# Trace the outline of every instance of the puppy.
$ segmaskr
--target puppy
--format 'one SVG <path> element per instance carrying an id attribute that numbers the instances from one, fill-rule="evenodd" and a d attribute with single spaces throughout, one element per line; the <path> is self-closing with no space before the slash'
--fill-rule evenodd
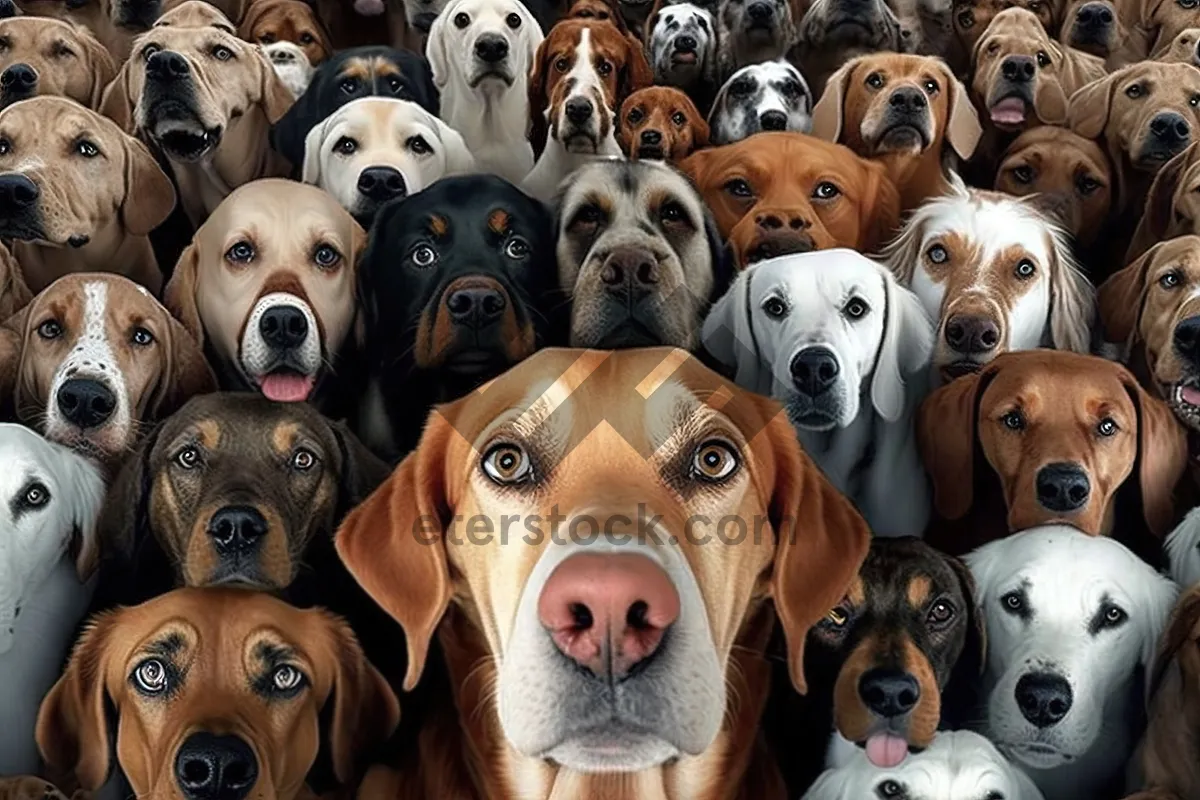
<path id="1" fill-rule="evenodd" d="M 1067 7 L 1063 20 L 1059 39 L 1062 44 L 1105 59 L 1106 70 L 1112 71 L 1142 60 L 1148 51 L 1148 43 L 1145 31 L 1135 26 L 1132 18 L 1137 12 L 1135 5 L 1124 3 L 1118 5 L 1112 0 L 1073 0 Z"/>
<path id="2" fill-rule="evenodd" d="M 111 55 L 86 28 L 62 21 L 47 18 L 13 17 L 0 22 L 0 73 L 0 107 L 37 95 L 57 95 L 67 97 L 92 109 L 99 107 L 104 89 L 115 76 L 117 68 Z"/>
<path id="3" fill-rule="evenodd" d="M 782 59 L 794 43 L 796 37 L 791 4 L 785 0 L 720 0 L 717 11 L 718 33 L 718 67 L 722 80 L 727 79 L 744 67 L 762 62 Z"/>
<path id="4" fill-rule="evenodd" d="M 808 133 L 812 127 L 813 97 L 804 78 L 797 68 L 785 61 L 777 61 L 747 66 L 731 76 L 717 93 L 708 121 L 714 144 L 728 144 L 742 140 L 762 131 L 788 131 Z"/>
<path id="5" fill-rule="evenodd" d="M 0 497 L 4 500 L 0 514 L 0 702 L 3 706 L 5 724 L 0 730 L 0 774 L 36 774 L 41 766 L 33 736 L 40 699 L 52 686 L 91 596 L 92 584 L 87 581 L 94 571 L 99 547 L 95 525 L 105 493 L 104 478 L 91 462 L 63 446 L 49 442 L 27 428 L 14 424 L 0 424 L 0 455 L 6 464 L 0 479 Z"/>
<path id="6" fill-rule="evenodd" d="M 664 6 L 651 14 L 646 26 L 646 48 L 650 58 L 656 85 L 671 86 L 687 93 L 700 109 L 708 110 L 718 83 L 717 70 L 718 40 L 713 15 L 703 7 L 690 3 L 677 3 Z"/>
<path id="7" fill-rule="evenodd" d="M 1095 291 L 1074 260 L 1064 229 L 1038 206 L 1037 198 L 1023 199 L 984 190 L 968 189 L 956 177 L 949 195 L 926 202 L 913 213 L 900 236 L 886 247 L 883 256 L 902 284 L 914 291 L 937 328 L 937 340 L 932 363 L 942 383 L 978 370 L 1002 353 L 1048 346 L 1080 353 L 1090 353 L 1095 306 Z"/>
<path id="8" fill-rule="evenodd" d="M 153 424 L 170 415 L 192 396 L 215 390 L 215 379 L 194 336 L 170 315 L 144 288 L 116 275 L 86 273 L 63 277 L 35 297 L 32 302 L 0 326 L 0 403 L 13 409 L 18 420 L 35 427 L 50 440 L 65 444 L 109 467 L 115 466 Z"/>
<path id="9" fill-rule="evenodd" d="M 311 81 L 315 70 L 300 47 L 290 42 L 278 42 L 260 47 L 270 62 L 277 75 L 293 96 L 297 98 L 303 95 Z"/>
<path id="10" fill-rule="evenodd" d="M 317 66 L 333 55 L 333 45 L 311 6 L 302 0 L 252 0 L 239 26 L 238 35 L 245 40 L 263 45 L 270 45 L 279 42 L 291 42 L 302 49 L 310 64 Z"/>
<path id="11" fill-rule="evenodd" d="M 935 57 L 894 54 L 880 54 L 853 59 L 831 76 L 813 114 L 813 136 L 847 145 L 860 156 L 876 159 L 887 167 L 888 174 L 900 193 L 902 211 L 910 211 L 929 198 L 944 194 L 950 189 L 945 170 L 955 165 L 954 156 L 966 160 L 971 157 L 982 133 L 978 117 L 963 85 L 951 72 L 945 62 Z"/>
<path id="12" fill-rule="evenodd" d="M 389 200 L 418 192 L 442 177 L 476 171 L 474 158 L 460 135 L 438 118 L 411 101 L 369 97 L 353 101 L 339 109 L 311 130 L 307 137 L 302 179 L 328 192 L 367 229 L 380 207 Z"/>
<path id="13" fill-rule="evenodd" d="M 163 295 L 165 304 L 206 349 L 225 389 L 258 391 L 273 400 L 288 402 L 308 401 L 332 415 L 347 398 L 338 394 L 337 372 L 348 357 L 357 311 L 354 291 L 358 259 L 365 245 L 365 232 L 331 196 L 317 188 L 282 180 L 261 180 L 234 191 L 198 230 L 177 264 Z"/>
<path id="14" fill-rule="evenodd" d="M 48 764 L 59 770 L 72 770 L 85 790 L 97 791 L 116 765 L 138 797 L 267 797 L 288 800 L 312 796 L 304 783 L 323 743 L 327 741 L 333 774 L 340 784 L 355 785 L 365 752 L 387 740 L 399 722 L 398 700 L 380 673 L 368 662 L 348 624 L 322 609 L 300 610 L 265 594 L 235 589 L 180 589 L 138 606 L 123 608 L 95 616 L 81 636 L 63 674 L 43 702 L 37 724 L 37 744 Z"/>
<path id="15" fill-rule="evenodd" d="M 1154 245 L 1176 237 L 1200 233 L 1200 198 L 1195 191 L 1200 188 L 1200 143 L 1193 142 L 1178 154 L 1170 158 L 1155 175 L 1146 196 L 1141 215 L 1125 256 L 1122 266 L 1132 263 Z"/>
<path id="16" fill-rule="evenodd" d="M 681 163 L 682 170 L 692 179 L 712 211 L 719 231 L 728 241 L 739 268 L 777 255 L 840 247 L 871 253 L 891 237 L 899 218 L 899 197 L 881 164 L 857 157 L 850 149 L 799 133 L 761 133 L 735 144 L 699 151 Z"/>
<path id="17" fill-rule="evenodd" d="M 1103 797 L 1119 795 L 1124 782 L 1124 766 L 1133 749 L 1145 691 L 1141 676 L 1152 667 L 1158 642 L 1179 589 L 1116 541 L 1089 536 L 1065 525 L 1049 525 L 1029 530 L 983 547 L 967 557 L 987 624 L 988 655 L 984 679 L 986 698 L 981 732 L 1033 779 L 1047 797 Z"/>
<path id="18" fill-rule="evenodd" d="M 1200 67 L 1200 28 L 1193 27 L 1184 29 L 1161 48 L 1151 55 L 1151 60 L 1167 63 L 1186 63 Z"/>
<path id="19" fill-rule="evenodd" d="M 837 489 L 851 498 L 877 536 L 913 535 L 923 532 L 929 519 L 928 489 L 913 433 L 913 416 L 925 392 L 933 338 L 932 326 L 917 297 L 897 284 L 892 274 L 882 266 L 850 250 L 833 250 L 769 259 L 740 273 L 730 290 L 714 306 L 703 326 L 703 343 L 707 352 L 733 371 L 740 386 L 775 398 L 784 405 L 805 449 Z"/>
<path id="20" fill-rule="evenodd" d="M 16 103 L 0 112 L 0 236 L 13 240 L 13 253 L 22 266 L 26 283 L 36 293 L 66 274 L 85 272 L 113 272 L 125 275 L 158 295 L 163 279 L 148 234 L 166 220 L 175 206 L 176 196 L 171 181 L 146 146 L 105 117 L 65 98 L 45 96 Z"/>
<path id="21" fill-rule="evenodd" d="M 622 149 L 629 158 L 674 161 L 682 160 L 696 150 L 707 147 L 709 142 L 709 127 L 688 96 L 680 90 L 657 86 L 643 89 L 633 93 L 623 102 L 617 116 L 617 139 Z"/>
<path id="22" fill-rule="evenodd" d="M 454 0 L 432 26 L 427 49 L 435 85 L 441 93 L 441 117 L 453 129 L 460 132 L 479 169 L 519 183 L 533 168 L 534 158 L 526 133 L 529 117 L 529 75 L 536 53 L 544 38 L 537 21 L 520 0 Z"/>

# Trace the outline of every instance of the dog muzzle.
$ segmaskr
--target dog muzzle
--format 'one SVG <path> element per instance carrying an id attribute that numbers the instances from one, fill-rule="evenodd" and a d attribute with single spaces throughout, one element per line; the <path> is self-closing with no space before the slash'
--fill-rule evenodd
<path id="1" fill-rule="evenodd" d="M 264 296 L 256 303 L 247 322 L 242 339 L 241 366 L 251 381 L 269 399 L 282 402 L 300 402 L 308 399 L 316 384 L 319 370 L 323 360 L 318 322 L 309 305 L 297 296 L 286 293 L 273 293 Z"/>

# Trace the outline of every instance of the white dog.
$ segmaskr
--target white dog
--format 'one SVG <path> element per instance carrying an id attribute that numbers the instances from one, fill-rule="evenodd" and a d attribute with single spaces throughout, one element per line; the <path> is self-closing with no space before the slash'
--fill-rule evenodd
<path id="1" fill-rule="evenodd" d="M 296 99 L 304 93 L 312 79 L 315 69 L 302 49 L 297 45 L 288 41 L 278 41 L 267 45 L 262 45 L 261 49 L 272 65 L 275 72 Z"/>
<path id="2" fill-rule="evenodd" d="M 1089 536 L 1065 525 L 1046 525 L 989 544 L 967 556 L 987 622 L 988 656 L 984 679 L 985 706 L 982 732 L 1031 776 L 1048 798 L 1103 797 L 1105 788 L 1123 779 L 1124 769 L 1136 742 L 1135 726 L 1144 701 L 1144 680 L 1137 680 L 1139 666 L 1148 670 L 1179 589 L 1114 539 Z"/>
<path id="3" fill-rule="evenodd" d="M 528 77 L 536 52 L 544 37 L 536 19 L 520 0 L 454 0 L 438 17 L 431 27 L 426 51 L 435 84 L 441 95 L 441 118 L 461 135 L 475 158 L 480 171 L 496 174 L 516 184 L 533 169 L 533 150 L 527 138 L 528 116 Z"/>
<path id="4" fill-rule="evenodd" d="M 745 67 L 733 74 L 720 89 L 712 105 L 708 120 L 713 145 L 736 143 L 762 131 L 790 131 L 808 133 L 812 128 L 812 113 L 814 101 L 810 88 L 800 71 L 789 62 L 782 60 L 759 63 Z"/>
<path id="5" fill-rule="evenodd" d="M 823 773 L 804 796 L 802 800 L 868 800 L 872 798 L 906 800 L 990 800 L 997 797 L 1006 800 L 1043 800 L 1043 795 L 1027 776 L 1008 762 L 986 738 L 970 731 L 946 731 L 938 734 L 929 747 L 921 753 L 911 755 L 895 768 L 875 768 L 862 751 L 855 752 L 850 763 Z"/>
<path id="6" fill-rule="evenodd" d="M 1200 508 L 1194 508 L 1167 538 L 1165 544 L 1165 549 L 1168 559 L 1170 577 L 1183 589 L 1188 589 L 1200 582 Z"/>
<path id="7" fill-rule="evenodd" d="M 912 417 L 925 392 L 933 337 L 932 325 L 914 295 L 901 287 L 884 267 L 852 250 L 836 249 L 767 259 L 740 273 L 730 290 L 714 306 L 703 327 L 702 342 L 711 355 L 736 371 L 737 384 L 780 400 L 787 409 L 805 449 L 839 490 L 850 496 L 877 535 L 921 535 L 929 518 L 929 489 L 915 441 Z"/>
<path id="8" fill-rule="evenodd" d="M 77 626 L 90 601 L 93 586 L 86 582 L 98 559 L 94 525 L 104 499 L 105 483 L 96 466 L 64 446 L 52 443 L 27 428 L 14 424 L 0 424 L 0 577 L 0 757 L 0 775 L 37 774 L 40 764 L 34 733 L 40 701 L 56 680 Z"/>
<path id="9" fill-rule="evenodd" d="M 475 161 L 461 136 L 442 121 L 413 102 L 388 98 L 368 97 L 355 100 L 340 108 L 309 132 L 306 139 L 302 179 L 330 193 L 345 208 L 367 227 L 380 206 L 389 200 L 416 193 L 442 177 L 474 172 Z"/>

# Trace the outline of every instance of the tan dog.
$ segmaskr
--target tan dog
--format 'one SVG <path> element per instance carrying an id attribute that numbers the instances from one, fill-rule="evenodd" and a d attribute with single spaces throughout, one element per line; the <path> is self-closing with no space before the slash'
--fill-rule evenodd
<path id="1" fill-rule="evenodd" d="M 1200 67 L 1200 27 L 1186 28 L 1152 54 L 1151 60 L 1167 63 L 1186 63 Z"/>
<path id="2" fill-rule="evenodd" d="M 1156 52 L 1164 48 L 1183 31 L 1200 25 L 1200 9 L 1186 0 L 1141 0 L 1132 4 L 1137 14 L 1136 22 L 1138 26 L 1146 31 L 1149 45 L 1147 52 Z"/>
<path id="3" fill-rule="evenodd" d="M 982 132 L 977 115 L 964 87 L 941 58 L 883 53 L 853 59 L 831 76 L 813 114 L 813 136 L 844 144 L 859 155 L 883 163 L 900 194 L 902 212 L 913 209 L 930 197 L 939 196 L 949 189 L 945 174 L 947 158 L 970 159 Z"/>
<path id="4" fill-rule="evenodd" d="M 1149 188 L 1138 224 L 1125 256 L 1125 264 L 1132 262 L 1156 244 L 1172 238 L 1189 234 L 1200 234 L 1200 171 L 1200 143 L 1195 142 L 1170 159 L 1155 176 Z"/>
<path id="5" fill-rule="evenodd" d="M 1067 7 L 1059 39 L 1062 44 L 1104 59 L 1106 68 L 1111 71 L 1145 59 L 1149 46 L 1147 32 L 1135 25 L 1138 11 L 1136 3 L 1113 0 L 1073 0 Z"/>
<path id="6" fill-rule="evenodd" d="M 974 51 L 976 45 L 995 17 L 1007 9 L 1014 8 L 1024 9 L 1035 15 L 1045 32 L 1049 33 L 1058 31 L 1062 22 L 1063 0 L 960 0 L 954 3 L 953 24 L 957 37 L 968 54 Z"/>
<path id="7" fill-rule="evenodd" d="M 364 656 L 350 627 L 341 619 L 319 609 L 299 610 L 267 595 L 236 589 L 180 589 L 145 603 L 95 616 L 81 637 L 63 675 L 42 703 L 37 726 L 37 742 L 46 761 L 56 768 L 73 770 L 84 790 L 100 789 L 115 761 L 138 797 L 184 798 L 201 796 L 277 800 L 311 797 L 304 784 L 324 738 L 328 743 L 335 778 L 352 786 L 365 751 L 387 739 L 399 721 L 399 703 L 384 679 Z M 114 709 L 115 742 L 109 738 L 108 708 Z"/>
<path id="8" fill-rule="evenodd" d="M 363 783 L 363 797 L 537 797 L 698 800 L 741 797 L 782 798 L 785 792 L 772 761 L 754 743 L 771 670 L 762 656 L 776 617 L 786 637 L 791 679 L 804 692 L 803 652 L 806 630 L 843 597 L 866 552 L 869 534 L 863 520 L 801 451 L 786 416 L 775 402 L 735 387 L 682 350 L 649 348 L 618 351 L 542 350 L 474 394 L 433 413 L 420 443 L 385 484 L 348 516 L 337 536 L 338 553 L 361 584 L 405 629 L 409 655 L 408 689 L 417 684 L 434 634 L 442 644 L 457 713 L 424 732 L 411 774 L 378 770 Z M 702 520 L 725 519 L 727 544 L 715 544 L 716 531 Z M 487 526 L 493 536 L 463 538 L 463 520 L 476 532 Z"/>
<path id="9" fill-rule="evenodd" d="M 66 274 L 82 272 L 112 272 L 125 275 L 158 295 L 163 279 L 147 234 L 167 219 L 175 205 L 175 189 L 148 149 L 110 120 L 67 99 L 47 96 L 19 102 L 0 112 L 0 235 L 14 239 L 13 252 L 22 266 L 27 284 L 36 293 Z"/>
<path id="10" fill-rule="evenodd" d="M 186 27 L 199 28 L 214 27 L 236 36 L 236 27 L 224 13 L 213 5 L 203 0 L 184 0 L 171 5 L 154 23 L 154 27 Z"/>
<path id="11" fill-rule="evenodd" d="M 67 97 L 92 109 L 99 108 L 103 91 L 116 74 L 117 67 L 108 51 L 86 28 L 66 22 L 47 18 L 16 17 L 0 21 L 0 83 L 0 107 L 36 95 L 58 95 Z"/>
<path id="12" fill-rule="evenodd" d="M 0 321 L 6 320 L 30 302 L 33 296 L 25 282 L 21 267 L 8 249 L 0 243 Z"/>
<path id="13" fill-rule="evenodd" d="M 299 46 L 315 67 L 333 54 L 333 45 L 311 6 L 302 0 L 254 0 L 246 11 L 239 30 L 239 36 L 249 41 L 267 45 L 282 41 L 289 41 Z"/>
<path id="14" fill-rule="evenodd" d="M 167 155 L 179 189 L 181 202 L 193 225 L 199 226 L 232 190 L 257 178 L 288 175 L 290 167 L 268 144 L 269 129 L 289 108 L 294 99 L 260 49 L 222 30 L 167 26 L 155 28 L 138 38 L 136 47 L 139 57 L 131 58 L 105 93 L 102 110 L 127 130 L 147 137 Z"/>
<path id="15" fill-rule="evenodd" d="M 682 160 L 696 150 L 707 147 L 709 143 L 709 126 L 686 93 L 671 87 L 655 86 L 635 91 L 622 103 L 617 115 L 617 140 L 623 151 L 633 160 L 642 158 L 674 162 Z"/>

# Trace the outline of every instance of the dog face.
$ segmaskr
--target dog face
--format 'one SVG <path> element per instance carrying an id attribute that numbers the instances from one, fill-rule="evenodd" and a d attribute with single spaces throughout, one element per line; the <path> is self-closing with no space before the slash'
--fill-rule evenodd
<path id="1" fill-rule="evenodd" d="M 632 93 L 622 104 L 618 114 L 617 141 L 631 159 L 645 159 L 677 161 L 708 145 L 709 128 L 690 98 L 680 90 L 667 87 L 651 87 Z"/>
<path id="2" fill-rule="evenodd" d="M 1152 60 L 1168 63 L 1187 63 L 1196 66 L 1200 66 L 1200 28 L 1185 28 L 1152 56 Z"/>
<path id="3" fill-rule="evenodd" d="M 0 103 L 5 106 L 17 101 L 37 95 L 56 95 L 68 97 L 94 110 L 100 105 L 103 90 L 116 74 L 116 65 L 106 49 L 86 28 L 47 18 L 14 18 L 0 21 Z"/>
<path id="4" fill-rule="evenodd" d="M 126 607 L 96 617 L 81 638 L 63 676 L 43 701 L 37 731 L 38 744 L 50 763 L 74 771 L 82 785 L 93 792 L 103 784 L 115 760 L 138 795 L 181 799 L 202 794 L 287 800 L 304 795 L 304 782 L 324 737 L 329 744 L 335 776 L 344 783 L 355 779 L 355 758 L 388 737 L 399 721 L 398 701 L 382 676 L 365 658 L 348 624 L 321 609 L 299 610 L 265 594 L 226 589 L 180 589 L 135 607 Z M 110 721 L 116 734 L 110 742 Z"/>
<path id="5" fill-rule="evenodd" d="M 961 378 L 931 394 L 921 408 L 918 421 L 918 440 L 934 484 L 936 509 L 947 519 L 960 519 L 972 504 L 976 442 L 1004 493 L 1010 531 L 1060 521 L 1093 535 L 1110 531 L 1117 490 L 1126 482 L 1141 489 L 1143 515 L 1151 532 L 1165 537 L 1175 520 L 1172 493 L 1186 461 L 1184 433 L 1164 403 L 1150 396 L 1122 366 L 1098 358 L 1060 351 L 1041 350 L 1001 355 L 978 374 Z"/>
<path id="6" fill-rule="evenodd" d="M 800 71 L 788 63 L 780 61 L 763 63 L 745 67 L 734 74 L 721 88 L 714 102 L 709 121 L 714 144 L 727 144 L 740 141 L 762 131 L 790 131 L 806 133 L 812 128 L 813 97 Z"/>
<path id="7" fill-rule="evenodd" d="M 282 41 L 260 47 L 270 62 L 277 75 L 295 98 L 303 95 L 312 79 L 314 70 L 303 50 L 291 42 Z"/>
<path id="8" fill-rule="evenodd" d="M 368 226 L 381 205 L 392 199 L 420 191 L 443 176 L 473 171 L 474 160 L 460 134 L 413 102 L 381 98 L 364 98 L 345 105 L 311 130 L 307 137 L 302 179 L 327 191 L 348 211 Z"/>
<path id="9" fill-rule="evenodd" d="M 573 346 L 606 348 L 666 344 L 690 348 L 697 342 L 701 313 L 714 293 L 724 289 L 720 245 L 701 198 L 681 175 L 663 166 L 643 162 L 591 164 L 577 171 L 561 199 L 557 250 L 559 286 L 572 298 L 570 337 Z"/>
<path id="10" fill-rule="evenodd" d="M 720 232 L 729 242 L 738 265 L 743 267 L 765 258 L 796 252 L 843 247 L 870 252 L 882 244 L 896 227 L 899 215 L 899 198 L 882 165 L 860 158 L 846 147 L 796 133 L 762 133 L 737 143 L 694 153 L 680 167 L 690 176 L 712 210 Z"/>
<path id="11" fill-rule="evenodd" d="M 874 51 L 900 51 L 902 46 L 901 25 L 895 13 L 884 0 L 871 0 L 865 4 L 846 0 L 814 0 L 799 23 L 799 39 L 812 48 L 843 51 L 859 49 Z"/>
<path id="12" fill-rule="evenodd" d="M 932 319 L 937 320 L 937 342 L 933 361 L 945 381 L 975 371 L 1006 351 L 1034 349 L 1049 341 L 1057 348 L 1089 353 L 1094 312 L 1094 289 L 1076 265 L 1064 232 L 1033 201 L 965 187 L 956 181 L 948 195 L 926 202 L 912 214 L 902 234 L 886 250 L 887 260 L 904 285 L 911 287 Z"/>
<path id="13" fill-rule="evenodd" d="M 770 592 L 787 638 L 792 682 L 803 691 L 804 632 L 842 597 L 867 547 L 867 526 L 803 453 L 777 404 L 732 386 L 680 349 L 646 348 L 611 352 L 550 349 L 540 351 L 490 384 L 486 393 L 474 393 L 431 414 L 420 445 L 383 487 L 349 516 L 336 536 L 339 554 L 362 586 L 405 628 L 410 650 L 407 688 L 417 683 L 432 634 L 457 591 L 476 614 L 496 691 L 492 697 L 505 738 L 518 753 L 583 772 L 634 772 L 709 748 L 726 712 L 726 697 L 751 690 L 740 676 L 738 636 Z M 585 545 L 537 534 L 511 540 L 463 538 L 450 515 L 478 521 L 516 513 L 536 530 L 552 505 L 574 531 L 589 520 L 608 532 Z M 681 534 L 685 518 L 695 514 L 757 521 L 763 535 L 713 549 Z M 565 603 L 593 579 L 598 592 L 581 600 L 593 620 L 576 626 Z M 639 389 L 647 395 L 645 407 L 622 408 L 620 421 L 608 414 L 617 398 Z M 654 516 L 650 536 L 626 537 L 640 504 Z M 772 509 L 793 509 L 800 519 L 792 536 L 782 531 Z M 626 598 L 636 603 L 645 626 L 625 627 Z M 418 544 L 413 523 L 434 534 L 430 546 Z M 458 463 L 445 482 L 424 479 Z M 598 604 L 611 595 L 619 620 Z M 707 401 L 720 396 L 721 411 Z"/>
<path id="14" fill-rule="evenodd" d="M 244 185 L 230 194 L 197 231 L 191 245 L 185 250 L 163 295 L 166 303 L 189 330 L 209 346 L 221 365 L 235 378 L 277 401 L 303 401 L 311 397 L 346 343 L 357 313 L 354 295 L 356 264 L 365 243 L 365 232 L 326 192 L 284 180 L 267 179 Z"/>
<path id="15" fill-rule="evenodd" d="M 967 557 L 987 622 L 988 654 L 984 685 L 987 697 L 984 733 L 1010 758 L 1037 771 L 1057 767 L 1084 757 L 1100 740 L 1127 725 L 1124 715 L 1137 667 L 1149 668 L 1178 589 L 1115 540 L 1087 536 L 1068 525 L 1040 527 L 987 545 Z"/>
<path id="16" fill-rule="evenodd" d="M 717 11 L 721 44 L 729 52 L 736 54 L 735 60 L 738 64 L 753 63 L 760 60 L 781 58 L 794 41 L 795 37 L 791 6 L 787 0 L 719 0 Z"/>
<path id="17" fill-rule="evenodd" d="M 256 0 L 250 7 L 240 26 L 239 35 L 246 40 L 263 45 L 268 45 L 283 41 L 294 43 L 302 49 L 311 64 L 316 65 L 324 62 L 333 52 L 333 47 L 314 11 L 308 4 L 299 0 Z"/>
<path id="18" fill-rule="evenodd" d="M 454 0 L 431 29 L 427 52 L 432 67 L 434 80 L 440 90 L 445 91 L 453 79 L 458 87 L 488 95 L 499 94 L 514 88 L 522 94 L 527 94 L 527 80 L 538 49 L 544 39 L 540 25 L 520 0 Z M 608 8 L 603 2 L 597 2 L 601 7 Z"/>
<path id="19" fill-rule="evenodd" d="M 1104 58 L 1120 50 L 1128 38 L 1130 31 L 1113 0 L 1073 0 L 1067 7 L 1063 21 L 1061 39 L 1067 46 Z"/>
<path id="20" fill-rule="evenodd" d="M 1003 11 L 1012 8 L 1019 8 L 1027 10 L 1036 16 L 1044 31 L 1058 31 L 1058 26 L 1054 12 L 1056 3 L 1046 0 L 960 0 L 954 3 L 953 24 L 956 33 L 968 52 L 973 51 L 994 18 Z"/>
<path id="21" fill-rule="evenodd" d="M 662 7 L 647 21 L 648 49 L 652 62 L 655 83 L 685 89 L 700 88 L 715 77 L 718 39 L 712 14 L 700 6 L 689 3 L 680 3 Z"/>
<path id="22" fill-rule="evenodd" d="M 1095 142 L 1081 137 L 1069 130 L 1052 126 L 1041 126 L 1025 131 L 1011 144 L 1002 157 L 993 188 L 1018 197 L 1039 194 L 1056 198 L 1062 203 L 1066 227 L 1082 245 L 1092 245 L 1108 218 L 1113 199 L 1111 166 L 1105 153 Z"/>

